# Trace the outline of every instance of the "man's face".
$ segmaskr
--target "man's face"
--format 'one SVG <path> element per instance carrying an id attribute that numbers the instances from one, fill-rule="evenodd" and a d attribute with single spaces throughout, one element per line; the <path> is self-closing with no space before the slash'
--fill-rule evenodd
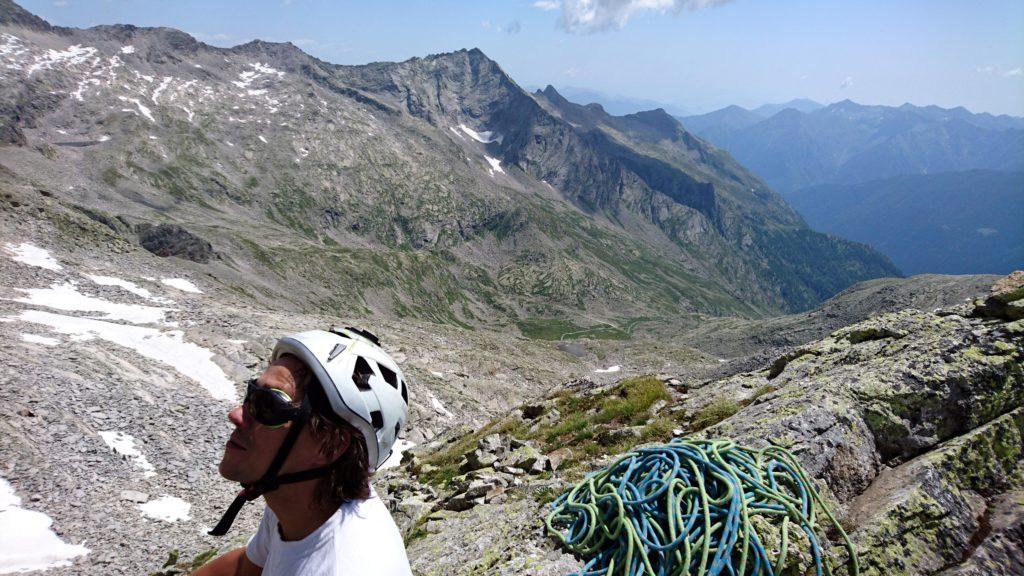
<path id="1" fill-rule="evenodd" d="M 277 428 L 270 428 L 255 421 L 244 406 L 237 406 L 228 413 L 229 421 L 236 427 L 226 445 L 219 468 L 220 474 L 227 479 L 243 483 L 250 483 L 259 480 L 267 470 L 284 440 L 293 422 Z M 272 364 L 258 379 L 258 385 L 282 390 L 297 403 L 302 400 L 297 384 L 306 367 L 294 356 L 284 356 Z M 327 461 L 319 452 L 319 445 L 307 426 L 301 433 L 279 473 L 281 474 L 309 469 L 324 465 Z"/>

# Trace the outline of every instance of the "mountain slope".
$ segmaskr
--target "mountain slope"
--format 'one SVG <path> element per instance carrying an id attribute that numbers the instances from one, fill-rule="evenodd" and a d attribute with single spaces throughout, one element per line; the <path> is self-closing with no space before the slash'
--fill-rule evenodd
<path id="1" fill-rule="evenodd" d="M 545 109 L 478 50 L 360 66 L 337 66 L 314 59 L 294 46 L 256 41 L 229 49 L 209 47 L 176 30 L 103 25 L 89 30 L 26 28 L 17 12 L 0 31 L 8 74 L 2 83 L 5 186 L 20 190 L 45 188 L 66 208 L 103 225 L 105 232 L 135 244 L 138 230 L 149 224 L 174 223 L 213 247 L 208 272 L 227 287 L 250 298 L 280 301 L 297 309 L 415 317 L 470 326 L 586 316 L 585 325 L 690 313 L 756 315 L 811 306 L 857 280 L 899 273 L 887 260 L 870 250 L 810 232 L 795 213 L 771 193 L 740 168 L 707 155 L 707 146 L 685 133 L 686 146 L 660 147 L 677 156 L 666 159 L 600 131 L 578 129 Z"/>
<path id="2" fill-rule="evenodd" d="M 888 256 L 908 274 L 927 272 L 950 274 L 1008 273 L 1024 264 L 1024 174 L 981 170 L 962 172 L 904 176 L 849 185 L 825 184 L 797 190 L 789 195 L 789 200 L 807 219 L 810 225 L 816 229 L 850 239 L 870 243 Z"/>

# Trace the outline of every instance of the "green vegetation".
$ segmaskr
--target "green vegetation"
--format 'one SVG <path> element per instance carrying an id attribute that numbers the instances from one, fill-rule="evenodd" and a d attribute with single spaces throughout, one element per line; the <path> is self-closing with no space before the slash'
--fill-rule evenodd
<path id="1" fill-rule="evenodd" d="M 544 454 L 563 447 L 570 447 L 573 455 L 562 464 L 562 469 L 571 468 L 581 461 L 603 454 L 617 454 L 645 442 L 669 440 L 675 423 L 671 418 L 649 413 L 657 401 L 668 401 L 672 396 L 662 381 L 650 375 L 624 380 L 612 388 L 593 395 L 564 392 L 550 398 L 561 418 L 544 418 L 550 409 L 533 421 L 514 416 L 491 421 L 485 427 L 456 439 L 446 447 L 426 457 L 423 463 L 426 470 L 420 475 L 424 481 L 437 485 L 445 485 L 461 473 L 459 466 L 464 454 L 474 449 L 480 438 L 495 433 L 535 442 Z"/>
<path id="2" fill-rule="evenodd" d="M 701 430 L 716 424 L 730 417 L 738 412 L 741 408 L 741 404 L 733 400 L 725 399 L 718 399 L 713 402 L 695 414 L 690 423 L 691 428 L 695 430 Z"/>
<path id="3" fill-rule="evenodd" d="M 159 571 L 151 573 L 150 576 L 176 576 L 188 574 L 204 565 L 215 557 L 218 553 L 218 549 L 209 549 L 197 555 L 190 561 L 180 561 L 180 551 L 176 548 L 170 551 L 167 559 Z"/>
<path id="4" fill-rule="evenodd" d="M 582 327 L 569 320 L 554 318 L 533 318 L 518 320 L 516 324 L 525 337 L 538 340 L 564 340 L 589 338 L 599 340 L 627 340 L 632 337 L 632 333 L 636 326 L 648 318 L 642 317 L 627 320 L 621 328 L 610 324 L 600 324 L 587 327 Z"/>

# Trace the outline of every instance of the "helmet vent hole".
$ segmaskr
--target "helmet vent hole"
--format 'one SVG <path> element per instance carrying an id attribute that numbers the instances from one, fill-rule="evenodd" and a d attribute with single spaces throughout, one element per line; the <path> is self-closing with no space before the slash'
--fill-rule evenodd
<path id="1" fill-rule="evenodd" d="M 400 422 L 396 422 L 394 430 L 395 430 L 395 437 L 397 441 L 401 424 Z"/>
<path id="2" fill-rule="evenodd" d="M 361 390 L 370 390 L 369 380 L 373 373 L 372 369 L 367 361 L 362 356 L 357 356 L 352 378 L 357 387 Z"/>
<path id="3" fill-rule="evenodd" d="M 397 390 L 398 388 L 398 381 L 397 374 L 382 364 L 378 362 L 378 367 L 384 379 L 393 387 Z"/>
<path id="4" fill-rule="evenodd" d="M 375 430 L 378 430 L 382 428 L 384 424 L 383 421 L 383 414 L 379 411 L 373 411 L 370 413 L 371 419 L 371 423 Z"/>
<path id="5" fill-rule="evenodd" d="M 408 393 L 407 388 L 405 380 L 401 381 L 401 394 L 404 401 L 408 406 Z"/>

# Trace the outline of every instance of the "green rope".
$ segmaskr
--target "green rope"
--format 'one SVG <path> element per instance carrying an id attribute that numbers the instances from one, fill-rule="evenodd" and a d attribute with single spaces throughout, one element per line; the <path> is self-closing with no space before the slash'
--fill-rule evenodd
<path id="1" fill-rule="evenodd" d="M 859 572 L 855 548 L 797 459 L 787 449 L 772 446 L 759 450 L 742 447 L 729 440 L 674 439 L 669 444 L 640 448 L 628 453 L 608 467 L 591 474 L 552 504 L 553 509 L 546 519 L 547 529 L 570 551 L 588 560 L 580 575 L 686 576 L 776 576 L 807 573 L 812 566 L 816 576 L 833 576 L 832 560 L 824 549 L 819 514 L 823 514 L 829 525 L 841 538 L 846 551 L 847 575 L 858 576 Z"/>

